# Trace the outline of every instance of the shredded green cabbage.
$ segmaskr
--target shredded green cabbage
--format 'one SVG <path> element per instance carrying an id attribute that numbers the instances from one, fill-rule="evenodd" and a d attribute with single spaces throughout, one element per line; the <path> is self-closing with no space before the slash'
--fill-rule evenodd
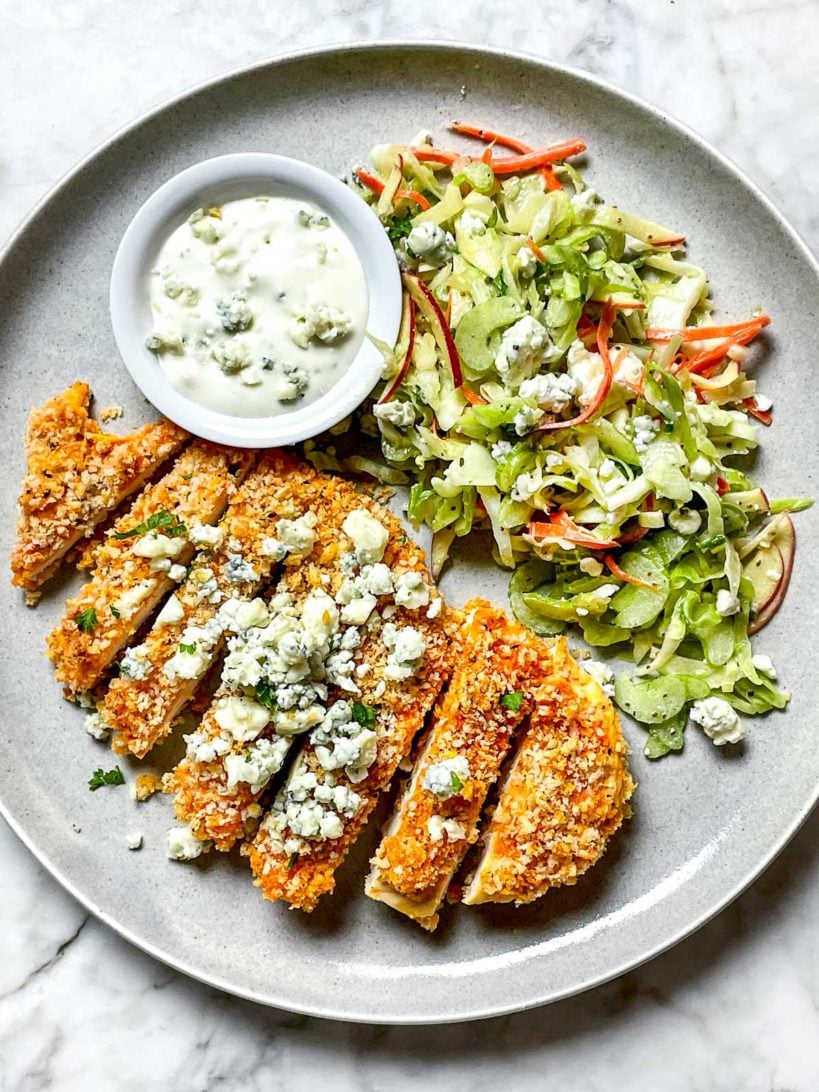
<path id="1" fill-rule="evenodd" d="M 710 695 L 722 697 L 741 713 L 754 714 L 785 706 L 789 696 L 754 665 L 748 631 L 773 581 L 788 512 L 799 512 L 812 503 L 801 496 L 772 502 L 729 460 L 756 450 L 759 430 L 749 414 L 757 386 L 742 370 L 742 352 L 724 355 L 697 375 L 697 353 L 716 348 L 720 339 L 693 341 L 686 328 L 709 325 L 711 308 L 705 271 L 683 258 L 684 240 L 679 233 L 602 201 L 570 163 L 554 167 L 563 189 L 547 189 L 539 172 L 505 177 L 479 158 L 425 163 L 402 145 L 379 145 L 370 155 L 376 172 L 385 182 L 402 155 L 407 188 L 421 192 L 430 206 L 425 211 L 403 198 L 381 215 L 403 271 L 424 281 L 449 319 L 465 382 L 457 387 L 451 363 L 419 312 L 410 366 L 391 403 L 362 409 L 361 430 L 378 430 L 380 456 L 337 455 L 345 436 L 324 451 L 314 444 L 309 455 L 320 467 L 363 470 L 386 482 L 409 481 L 408 518 L 435 531 L 436 567 L 441 564 L 452 541 L 480 527 L 492 529 L 497 562 L 514 570 L 508 590 L 514 615 L 540 635 L 553 635 L 573 626 L 592 647 L 609 648 L 635 666 L 616 680 L 614 699 L 648 730 L 645 752 L 652 759 L 682 748 L 689 705 Z M 597 341 L 605 302 L 615 307 L 608 349 L 613 379 L 602 406 L 577 424 L 603 383 L 604 363 Z M 385 350 L 386 374 L 396 375 L 404 346 Z M 550 523 L 557 513 L 576 531 L 550 535 Z M 566 428 L 537 429 L 564 420 Z"/>

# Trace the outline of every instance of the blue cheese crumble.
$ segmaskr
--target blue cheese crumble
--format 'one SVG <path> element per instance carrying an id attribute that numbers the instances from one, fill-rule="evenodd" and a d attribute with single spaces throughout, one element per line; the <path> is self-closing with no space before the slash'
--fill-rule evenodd
<path id="1" fill-rule="evenodd" d="M 385 678 L 399 681 L 414 676 L 418 670 L 427 644 L 422 633 L 412 627 L 398 627 L 389 622 L 384 625 L 382 633 L 384 643 L 389 651 L 384 672 Z"/>
<path id="2" fill-rule="evenodd" d="M 334 703 L 328 710 L 321 724 L 313 732 L 311 736 L 317 758 L 323 769 L 328 771 L 343 770 L 350 782 L 357 783 L 366 777 L 368 769 L 375 760 L 377 749 L 377 735 L 375 731 L 360 724 L 355 720 L 352 703 L 342 700 Z"/>
<path id="3" fill-rule="evenodd" d="M 138 645 L 127 649 L 120 662 L 119 669 L 122 677 L 134 680 L 143 680 L 150 671 L 151 665 L 145 645 Z"/>
<path id="4" fill-rule="evenodd" d="M 183 861 L 193 860 L 212 849 L 212 842 L 208 840 L 200 840 L 196 838 L 190 826 L 170 828 L 167 833 L 167 847 L 168 857 L 174 860 Z"/>
<path id="5" fill-rule="evenodd" d="M 468 760 L 462 756 L 456 756 L 429 766 L 424 776 L 423 787 L 441 800 L 446 800 L 457 795 L 463 785 L 469 779 L 469 767 Z"/>
<path id="6" fill-rule="evenodd" d="M 363 508 L 354 510 L 345 519 L 342 525 L 343 532 L 351 539 L 357 560 L 360 565 L 374 564 L 382 560 L 389 538 L 389 530 Z"/>
<path id="7" fill-rule="evenodd" d="M 708 737 L 718 746 L 740 743 L 746 736 L 745 726 L 732 706 L 722 698 L 713 696 L 693 703 L 689 714 L 692 722 L 700 726 Z"/>

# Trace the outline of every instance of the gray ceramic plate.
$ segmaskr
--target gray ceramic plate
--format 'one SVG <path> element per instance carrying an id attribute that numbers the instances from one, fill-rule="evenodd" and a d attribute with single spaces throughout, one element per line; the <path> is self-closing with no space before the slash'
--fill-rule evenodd
<path id="1" fill-rule="evenodd" d="M 221 988 L 266 1003 L 326 1016 L 381 1022 L 439 1022 L 501 1013 L 564 997 L 627 970 L 690 933 L 740 892 L 785 844 L 815 802 L 819 769 L 814 720 L 819 697 L 811 634 L 818 576 L 815 552 L 802 548 L 786 606 L 758 640 L 795 692 L 789 712 L 754 723 L 742 753 L 719 751 L 693 730 L 683 755 L 652 766 L 641 756 L 640 730 L 625 725 L 635 751 L 636 812 L 601 864 L 578 884 L 517 912 L 509 908 L 448 910 L 433 938 L 361 895 L 363 868 L 377 837 L 377 822 L 345 866 L 337 893 L 308 918 L 262 902 L 238 856 L 183 867 L 165 860 L 163 845 L 171 804 L 161 797 L 137 807 L 122 789 L 88 793 L 87 778 L 110 754 L 83 733 L 80 713 L 62 701 L 42 648 L 69 584 L 54 587 L 34 612 L 3 581 L 0 785 L 4 814 L 40 860 L 87 907 L 127 938 L 171 965 Z M 107 316 L 107 282 L 117 243 L 139 204 L 168 176 L 205 157 L 241 150 L 281 152 L 341 173 L 366 156 L 371 145 L 460 118 L 495 125 L 532 140 L 582 134 L 589 144 L 589 178 L 608 198 L 687 232 L 692 256 L 710 272 L 720 311 L 739 317 L 761 302 L 775 317 L 768 358 L 759 365 L 767 390 L 776 390 L 776 418 L 757 470 L 772 494 L 816 493 L 815 310 L 818 268 L 773 207 L 730 164 L 675 122 L 586 76 L 528 59 L 447 46 L 396 45 L 299 55 L 220 80 L 168 105 L 120 135 L 72 174 L 31 218 L 6 253 L 0 272 L 2 391 L 2 555 L 7 556 L 23 459 L 23 431 L 28 409 L 79 377 L 89 380 L 101 406 L 123 404 L 131 427 L 150 414 L 117 358 Z M 478 591 L 505 602 L 504 579 L 475 553 L 444 579 L 444 592 L 457 602 Z M 814 511 L 798 517 L 801 542 L 813 542 L 819 529 Z M 136 854 L 125 847 L 130 830 L 143 831 L 146 847 Z"/>

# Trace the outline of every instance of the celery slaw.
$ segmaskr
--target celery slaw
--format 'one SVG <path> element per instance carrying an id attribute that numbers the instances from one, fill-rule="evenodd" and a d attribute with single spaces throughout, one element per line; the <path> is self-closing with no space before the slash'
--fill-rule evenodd
<path id="1" fill-rule="evenodd" d="M 609 649 L 635 666 L 612 683 L 614 700 L 648 730 L 645 752 L 651 759 L 682 749 L 688 719 L 700 724 L 716 743 L 737 742 L 744 733 L 737 716 L 784 708 L 788 699 L 767 656 L 753 656 L 749 635 L 771 618 L 786 591 L 795 543 L 789 513 L 812 503 L 803 497 L 773 501 L 730 461 L 758 447 L 757 421 L 771 424 L 770 405 L 744 370 L 749 344 L 770 321 L 761 313 L 734 325 L 713 325 L 706 272 L 685 259 L 683 235 L 603 202 L 566 158 L 585 150 L 580 140 L 534 150 L 516 139 L 469 126 L 451 128 L 486 145 L 469 153 L 436 148 L 424 133 L 409 145 L 379 145 L 371 152 L 372 169 L 355 171 L 362 195 L 373 204 L 394 244 L 405 284 L 404 322 L 397 347 L 386 350 L 385 384 L 360 415 L 360 428 L 380 439 L 381 458 L 309 446 L 308 455 L 320 466 L 368 473 L 390 484 L 409 483 L 408 516 L 433 531 L 433 567 L 439 571 L 454 539 L 482 526 L 491 529 L 497 563 L 512 569 L 510 600 L 514 615 L 541 636 L 575 628 L 590 646 Z M 612 675 L 603 665 L 592 665 L 603 683 Z"/>

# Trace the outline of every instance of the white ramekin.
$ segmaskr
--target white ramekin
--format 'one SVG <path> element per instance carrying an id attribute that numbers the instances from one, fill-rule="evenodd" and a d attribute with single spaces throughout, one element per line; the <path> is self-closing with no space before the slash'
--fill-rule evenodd
<path id="1" fill-rule="evenodd" d="M 247 196 L 278 195 L 309 200 L 330 215 L 352 242 L 364 271 L 368 296 L 367 333 L 393 346 L 400 326 L 401 300 L 400 276 L 391 243 L 373 211 L 343 182 L 313 165 L 273 154 L 238 153 L 205 160 L 179 173 L 159 188 L 140 208 L 125 233 L 115 256 L 110 285 L 110 312 L 116 344 L 129 373 L 144 395 L 167 417 L 200 437 L 240 447 L 272 447 L 296 443 L 326 430 L 350 414 L 372 390 L 384 369 L 382 355 L 366 336 L 354 360 L 339 381 L 319 399 L 302 408 L 271 417 L 250 418 L 221 413 L 197 404 L 172 386 L 155 355 L 144 345 L 153 325 L 149 297 L 149 275 L 161 247 L 172 231 L 196 209 Z"/>

